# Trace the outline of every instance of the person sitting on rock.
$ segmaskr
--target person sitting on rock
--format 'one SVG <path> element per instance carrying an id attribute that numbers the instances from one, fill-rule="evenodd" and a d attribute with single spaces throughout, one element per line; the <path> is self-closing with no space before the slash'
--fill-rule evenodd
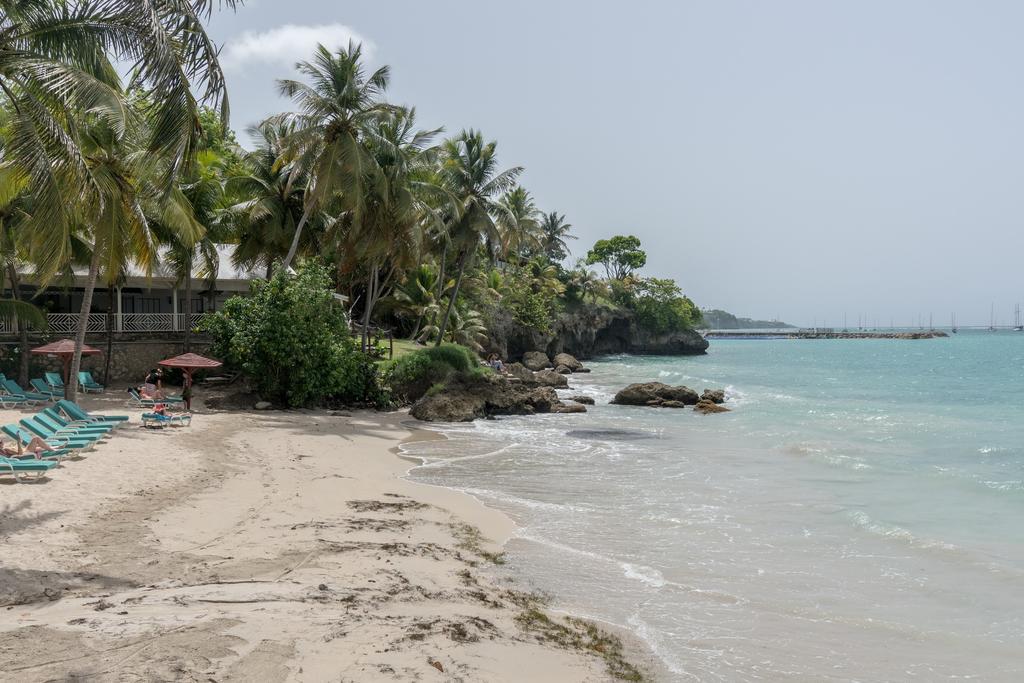
<path id="1" fill-rule="evenodd" d="M 496 372 L 503 375 L 505 371 L 503 363 L 500 359 L 497 354 L 492 353 L 488 359 L 487 365 L 493 369 Z"/>

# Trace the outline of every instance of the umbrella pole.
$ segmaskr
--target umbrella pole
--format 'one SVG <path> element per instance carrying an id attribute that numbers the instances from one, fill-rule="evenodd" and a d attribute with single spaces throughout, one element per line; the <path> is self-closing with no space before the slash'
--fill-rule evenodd
<path id="1" fill-rule="evenodd" d="M 65 353 L 62 357 L 64 369 L 65 398 L 71 401 L 75 400 L 75 396 L 69 396 L 70 382 L 70 371 L 71 357 Z"/>

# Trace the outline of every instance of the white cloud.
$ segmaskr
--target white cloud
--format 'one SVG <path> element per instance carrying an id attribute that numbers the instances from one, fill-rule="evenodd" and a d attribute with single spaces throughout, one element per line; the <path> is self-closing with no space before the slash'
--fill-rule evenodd
<path id="1" fill-rule="evenodd" d="M 287 24 L 262 32 L 245 32 L 226 43 L 220 58 L 222 66 L 226 69 L 239 70 L 256 65 L 278 65 L 290 67 L 299 61 L 310 59 L 317 44 L 322 44 L 332 50 L 347 46 L 350 40 L 363 44 L 364 57 L 371 58 L 374 47 L 373 43 L 349 27 L 339 23 L 319 25 L 301 25 Z"/>

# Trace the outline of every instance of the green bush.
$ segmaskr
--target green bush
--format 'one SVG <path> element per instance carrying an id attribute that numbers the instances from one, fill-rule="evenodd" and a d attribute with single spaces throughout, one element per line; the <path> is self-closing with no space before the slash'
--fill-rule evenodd
<path id="1" fill-rule="evenodd" d="M 428 347 L 402 356 L 388 365 L 384 374 L 384 382 L 396 398 L 408 402 L 415 401 L 427 393 L 434 385 L 443 385 L 452 375 L 469 375 L 480 367 L 476 355 L 468 348 L 455 344 L 446 343 L 439 346 Z"/>
<path id="2" fill-rule="evenodd" d="M 319 264 L 306 264 L 294 278 L 280 272 L 269 281 L 253 282 L 251 297 L 235 297 L 227 301 L 222 310 L 204 322 L 203 329 L 212 335 L 214 342 L 210 352 L 242 371 L 252 380 L 259 396 L 275 404 L 296 407 L 343 403 L 348 404 L 380 404 L 386 402 L 386 396 L 380 391 L 374 360 L 362 353 L 350 334 L 342 307 L 334 300 L 327 271 Z"/>

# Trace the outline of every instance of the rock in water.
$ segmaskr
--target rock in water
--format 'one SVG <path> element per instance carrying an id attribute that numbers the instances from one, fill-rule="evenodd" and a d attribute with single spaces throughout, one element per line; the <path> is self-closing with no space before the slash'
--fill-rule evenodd
<path id="1" fill-rule="evenodd" d="M 522 364 L 531 371 L 538 371 L 553 367 L 551 361 L 545 353 L 538 351 L 529 351 L 523 354 Z"/>
<path id="2" fill-rule="evenodd" d="M 551 360 L 555 367 L 564 366 L 572 372 L 576 372 L 583 368 L 582 363 L 570 354 L 564 352 L 555 355 Z"/>
<path id="3" fill-rule="evenodd" d="M 694 406 L 694 411 L 703 414 L 707 414 L 729 412 L 730 409 L 709 400 L 702 400 Z"/>
<path id="4" fill-rule="evenodd" d="M 680 401 L 672 400 L 665 400 L 660 403 L 658 407 L 670 408 L 674 408 L 678 409 L 686 407 L 686 404 Z"/>
<path id="5" fill-rule="evenodd" d="M 418 420 L 438 422 L 464 422 L 496 415 L 514 415 L 552 412 L 561 403 L 553 388 L 544 386 L 528 386 L 518 382 L 514 383 L 496 375 L 486 375 L 482 377 L 456 379 L 452 381 L 441 391 L 422 397 L 411 408 L 410 415 Z"/>
<path id="6" fill-rule="evenodd" d="M 679 402 L 685 405 L 696 405 L 699 400 L 698 394 L 693 390 L 685 386 L 672 386 L 659 382 L 649 382 L 645 383 L 634 383 L 619 391 L 611 403 L 621 405 L 660 405 L 665 401 Z"/>
<path id="7" fill-rule="evenodd" d="M 568 379 L 563 375 L 559 374 L 553 370 L 541 370 L 541 371 L 533 373 L 535 382 L 543 386 L 562 388 L 568 387 Z"/>
<path id="8" fill-rule="evenodd" d="M 557 365 L 554 370 L 556 373 L 564 375 L 571 374 L 572 370 L 568 367 L 564 365 Z"/>
<path id="9" fill-rule="evenodd" d="M 553 407 L 552 412 L 555 413 L 586 413 L 587 410 L 585 405 L 578 403 L 563 403 Z"/>
<path id="10" fill-rule="evenodd" d="M 582 395 L 578 395 L 567 398 L 569 400 L 578 403 L 588 405 L 594 405 L 595 401 L 593 397 Z"/>
<path id="11" fill-rule="evenodd" d="M 264 401 L 259 401 L 253 406 L 254 410 L 269 410 L 273 408 L 273 406 L 270 402 Z"/>
<path id="12" fill-rule="evenodd" d="M 709 401 L 716 404 L 721 404 L 725 402 L 725 394 L 723 389 L 705 389 L 701 397 L 701 401 Z"/>

